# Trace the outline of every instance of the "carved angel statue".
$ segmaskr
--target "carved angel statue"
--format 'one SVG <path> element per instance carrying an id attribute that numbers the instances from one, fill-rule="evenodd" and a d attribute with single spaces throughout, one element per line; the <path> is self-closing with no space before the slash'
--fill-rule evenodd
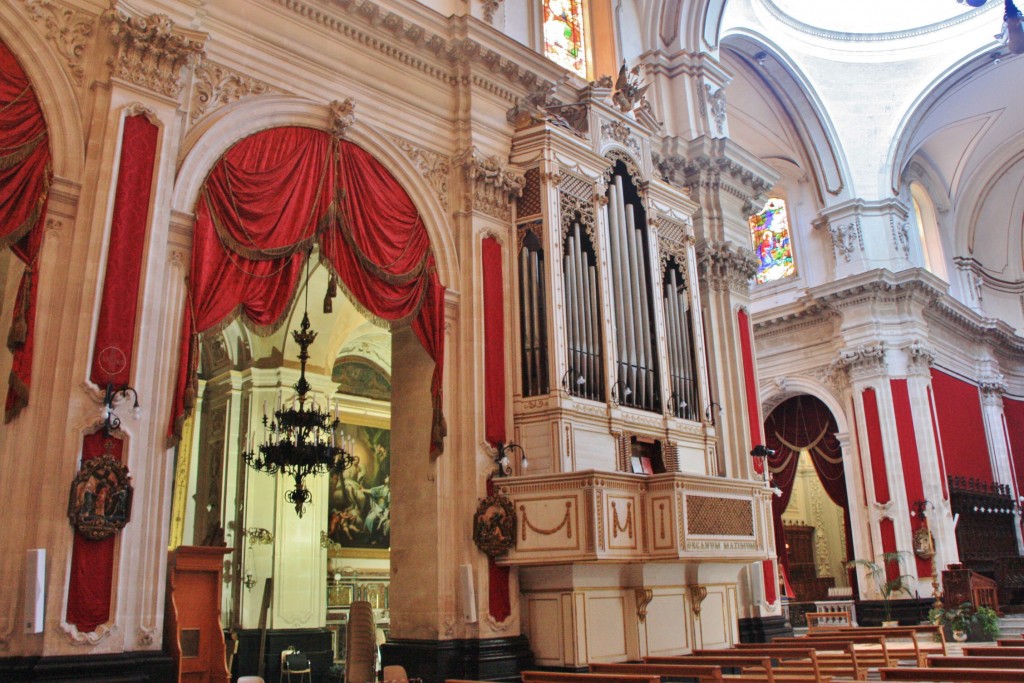
<path id="1" fill-rule="evenodd" d="M 639 65 L 635 66 L 631 70 L 627 70 L 625 61 L 622 62 L 614 87 L 613 101 L 623 113 L 631 113 L 643 97 L 650 84 L 641 86 Z"/>

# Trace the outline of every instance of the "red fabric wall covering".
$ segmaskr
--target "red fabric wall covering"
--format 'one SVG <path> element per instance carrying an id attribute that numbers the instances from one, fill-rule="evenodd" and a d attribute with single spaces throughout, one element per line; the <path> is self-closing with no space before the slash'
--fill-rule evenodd
<path id="1" fill-rule="evenodd" d="M 751 328 L 749 316 L 745 310 L 740 309 L 737 314 L 737 321 L 741 345 L 749 435 L 751 440 L 751 445 L 764 444 L 763 427 L 760 417 L 760 409 L 754 364 Z M 754 466 L 757 473 L 762 473 L 763 469 L 762 458 L 754 459 Z"/>
<path id="2" fill-rule="evenodd" d="M 482 241 L 483 302 L 484 308 L 485 406 L 485 438 L 493 445 L 506 442 L 506 399 L 503 274 L 503 256 L 501 244 L 496 239 L 489 237 Z M 511 613 L 511 605 L 509 585 L 511 568 L 497 565 L 493 559 L 489 559 L 489 612 L 498 621 L 504 621 Z M 493 492 L 493 482 L 488 480 L 488 496 Z"/>
<path id="3" fill-rule="evenodd" d="M 887 478 L 887 472 L 876 392 L 872 387 L 864 390 L 862 394 L 869 452 L 872 468 L 872 477 L 874 488 L 875 501 L 879 503 L 887 503 L 890 499 L 890 493 Z"/>
<path id="4" fill-rule="evenodd" d="M 932 368 L 931 375 L 937 416 L 948 475 L 954 476 L 971 477 L 990 482 L 993 478 L 981 407 L 980 394 L 976 386 Z"/>
<path id="5" fill-rule="evenodd" d="M 895 529 L 893 520 L 889 518 L 884 518 L 880 521 L 879 526 L 883 553 L 892 553 L 897 551 Z M 885 567 L 887 580 L 893 580 L 899 577 L 903 573 L 898 562 L 888 562 Z"/>
<path id="6" fill-rule="evenodd" d="M 917 445 L 907 379 L 892 379 L 890 383 L 893 398 L 894 410 L 907 501 L 909 505 L 925 499 L 921 476 L 920 459 Z M 915 556 L 918 576 L 927 576 L 931 574 L 931 562 Z M 911 529 L 915 530 L 924 525 L 924 519 L 920 516 L 916 515 L 909 518 Z"/>
<path id="7" fill-rule="evenodd" d="M 1011 452 L 1011 461 L 1014 467 L 1016 477 L 1017 495 L 1024 495 L 1024 401 L 1004 398 L 1003 402 L 1004 418 L 1004 423 Z"/>
<path id="8" fill-rule="evenodd" d="M 931 387 L 928 387 L 927 393 L 933 436 L 937 451 L 943 499 L 948 501 L 949 495 L 944 452 L 942 448 L 942 444 L 937 420 L 934 396 Z"/>
<path id="9" fill-rule="evenodd" d="M 144 250 L 159 129 L 140 114 L 125 120 L 106 267 L 96 334 L 90 379 L 99 386 L 127 384 L 130 380 Z M 66 621 L 84 632 L 92 631 L 109 619 L 116 534 L 101 541 L 88 540 L 76 533 L 73 546 Z M 82 462 L 103 455 L 106 438 L 102 432 L 83 437 Z M 120 460 L 123 456 L 123 442 L 113 439 L 114 452 Z M 122 363 L 112 362 L 111 349 Z"/>
<path id="10" fill-rule="evenodd" d="M 40 252 L 52 174 L 48 132 L 41 108 L 27 76 L 12 53 L 0 41 L 0 249 L 10 247 L 17 258 L 26 264 L 11 313 L 11 330 L 5 330 L 7 347 L 13 354 L 4 414 L 5 422 L 9 422 L 28 404 L 31 384 L 32 357 L 34 344 L 36 298 L 39 287 L 39 276 L 36 264 Z"/>

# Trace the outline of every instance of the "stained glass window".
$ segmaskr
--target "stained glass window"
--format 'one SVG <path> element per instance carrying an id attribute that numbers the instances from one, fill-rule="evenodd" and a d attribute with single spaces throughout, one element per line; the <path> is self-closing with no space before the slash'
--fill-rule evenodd
<path id="1" fill-rule="evenodd" d="M 553 61 L 583 77 L 587 78 L 583 23 L 583 9 L 582 0 L 543 0 L 544 55 Z"/>
<path id="2" fill-rule="evenodd" d="M 794 261 L 785 201 L 778 198 L 770 198 L 762 211 L 750 217 L 749 222 L 754 250 L 759 261 L 756 277 L 757 284 L 776 281 L 796 274 Z"/>

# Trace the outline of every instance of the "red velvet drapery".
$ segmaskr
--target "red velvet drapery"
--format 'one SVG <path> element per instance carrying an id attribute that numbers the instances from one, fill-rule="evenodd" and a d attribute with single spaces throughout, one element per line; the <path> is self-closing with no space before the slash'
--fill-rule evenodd
<path id="1" fill-rule="evenodd" d="M 38 288 L 38 271 L 36 265 L 42 241 L 43 226 L 52 178 L 48 132 L 41 108 L 27 76 L 12 53 L 0 41 L 0 248 L 11 247 L 16 256 L 27 265 L 20 283 L 6 344 L 14 355 L 5 404 L 5 421 L 10 421 L 29 403 L 36 300 Z"/>
<path id="2" fill-rule="evenodd" d="M 216 165 L 201 189 L 197 207 L 187 307 L 182 333 L 182 348 L 171 430 L 175 437 L 193 404 L 198 356 L 197 334 L 224 326 L 238 317 L 258 331 L 270 331 L 282 322 L 294 296 L 308 248 L 317 241 L 322 257 L 366 314 L 393 325 L 408 323 L 435 362 L 432 391 L 434 412 L 431 436 L 431 454 L 440 453 L 445 430 L 441 406 L 444 329 L 444 290 L 438 279 L 426 229 L 413 203 L 394 177 L 364 150 L 321 131 L 298 127 L 282 127 L 256 133 L 233 146 Z"/>
<path id="3" fill-rule="evenodd" d="M 774 485 L 782 491 L 781 495 L 773 498 L 773 520 L 778 548 L 784 547 L 784 530 L 782 515 L 788 505 L 792 493 L 800 452 L 808 450 L 818 478 L 827 494 L 835 504 L 847 510 L 848 506 L 841 446 L 836 436 L 838 428 L 833 415 L 821 401 L 811 396 L 796 396 L 785 401 L 773 410 L 765 422 L 765 442 L 768 448 L 775 451 L 775 455 L 767 459 Z M 847 556 L 852 557 L 848 517 L 847 513 Z M 788 569 L 788 558 L 780 552 L 780 560 Z"/>

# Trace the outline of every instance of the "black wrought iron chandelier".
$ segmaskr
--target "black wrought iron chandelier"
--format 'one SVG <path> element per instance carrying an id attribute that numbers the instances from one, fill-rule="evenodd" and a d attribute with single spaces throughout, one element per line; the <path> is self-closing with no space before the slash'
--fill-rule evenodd
<path id="1" fill-rule="evenodd" d="M 299 517 L 303 516 L 305 504 L 313 498 L 303 482 L 307 476 L 322 474 L 329 471 L 340 473 L 356 464 L 357 458 L 338 443 L 336 435 L 341 425 L 338 416 L 320 408 L 311 394 L 312 388 L 306 378 L 306 367 L 309 356 L 308 349 L 318 334 L 311 329 L 308 313 L 309 266 L 307 261 L 306 309 L 299 330 L 292 330 L 293 338 L 300 348 L 300 377 L 293 387 L 296 393 L 291 407 L 286 409 L 281 404 L 273 411 L 273 420 L 263 410 L 264 440 L 255 450 L 251 448 L 243 452 L 243 458 L 249 466 L 258 471 L 273 475 L 279 472 L 294 479 L 295 487 L 286 494 L 286 499 L 293 504 Z"/>

